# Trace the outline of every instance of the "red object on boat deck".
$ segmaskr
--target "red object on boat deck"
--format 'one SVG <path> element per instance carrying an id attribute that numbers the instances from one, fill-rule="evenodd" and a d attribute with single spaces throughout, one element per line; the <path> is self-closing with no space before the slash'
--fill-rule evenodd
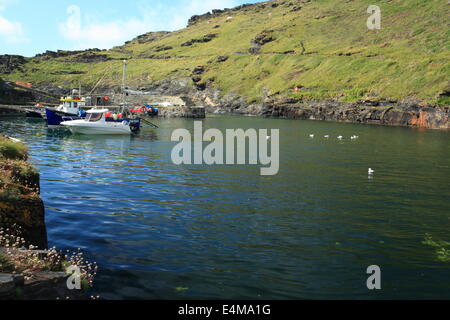
<path id="1" fill-rule="evenodd" d="M 112 114 L 111 116 L 111 112 L 107 112 L 105 115 L 106 118 L 111 118 Z"/>

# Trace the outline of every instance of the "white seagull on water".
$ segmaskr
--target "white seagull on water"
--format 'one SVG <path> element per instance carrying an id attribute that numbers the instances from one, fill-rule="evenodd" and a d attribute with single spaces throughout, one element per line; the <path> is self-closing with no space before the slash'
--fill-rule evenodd
<path id="1" fill-rule="evenodd" d="M 339 140 L 343 140 L 343 136 L 338 136 L 338 138 Z"/>
<path id="2" fill-rule="evenodd" d="M 371 175 L 372 175 L 376 172 L 371 168 L 368 169 L 368 174 Z"/>

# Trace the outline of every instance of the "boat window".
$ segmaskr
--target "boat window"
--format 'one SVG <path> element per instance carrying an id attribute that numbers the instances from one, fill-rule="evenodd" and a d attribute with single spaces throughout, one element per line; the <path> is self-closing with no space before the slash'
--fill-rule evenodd
<path id="1" fill-rule="evenodd" d="M 87 119 L 90 122 L 96 122 L 100 120 L 101 120 L 103 114 L 101 113 L 90 113 L 92 114 L 88 114 Z"/>

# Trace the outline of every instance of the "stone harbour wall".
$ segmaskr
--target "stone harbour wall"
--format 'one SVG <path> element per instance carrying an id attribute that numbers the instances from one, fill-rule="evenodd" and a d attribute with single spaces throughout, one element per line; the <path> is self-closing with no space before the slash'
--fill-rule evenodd
<path id="1" fill-rule="evenodd" d="M 206 112 L 204 107 L 200 107 L 176 106 L 172 106 L 170 107 L 160 107 L 159 110 L 159 115 L 160 117 L 169 118 L 185 118 L 202 119 L 206 117 Z"/>

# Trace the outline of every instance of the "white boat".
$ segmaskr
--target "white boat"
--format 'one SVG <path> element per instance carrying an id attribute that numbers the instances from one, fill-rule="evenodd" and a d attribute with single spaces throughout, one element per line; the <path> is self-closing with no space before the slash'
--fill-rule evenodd
<path id="1" fill-rule="evenodd" d="M 131 134 L 139 131 L 140 125 L 140 120 L 106 120 L 106 114 L 110 111 L 107 109 L 93 109 L 88 111 L 85 119 L 61 122 L 61 125 L 69 129 L 74 134 L 97 135 L 120 135 Z"/>

